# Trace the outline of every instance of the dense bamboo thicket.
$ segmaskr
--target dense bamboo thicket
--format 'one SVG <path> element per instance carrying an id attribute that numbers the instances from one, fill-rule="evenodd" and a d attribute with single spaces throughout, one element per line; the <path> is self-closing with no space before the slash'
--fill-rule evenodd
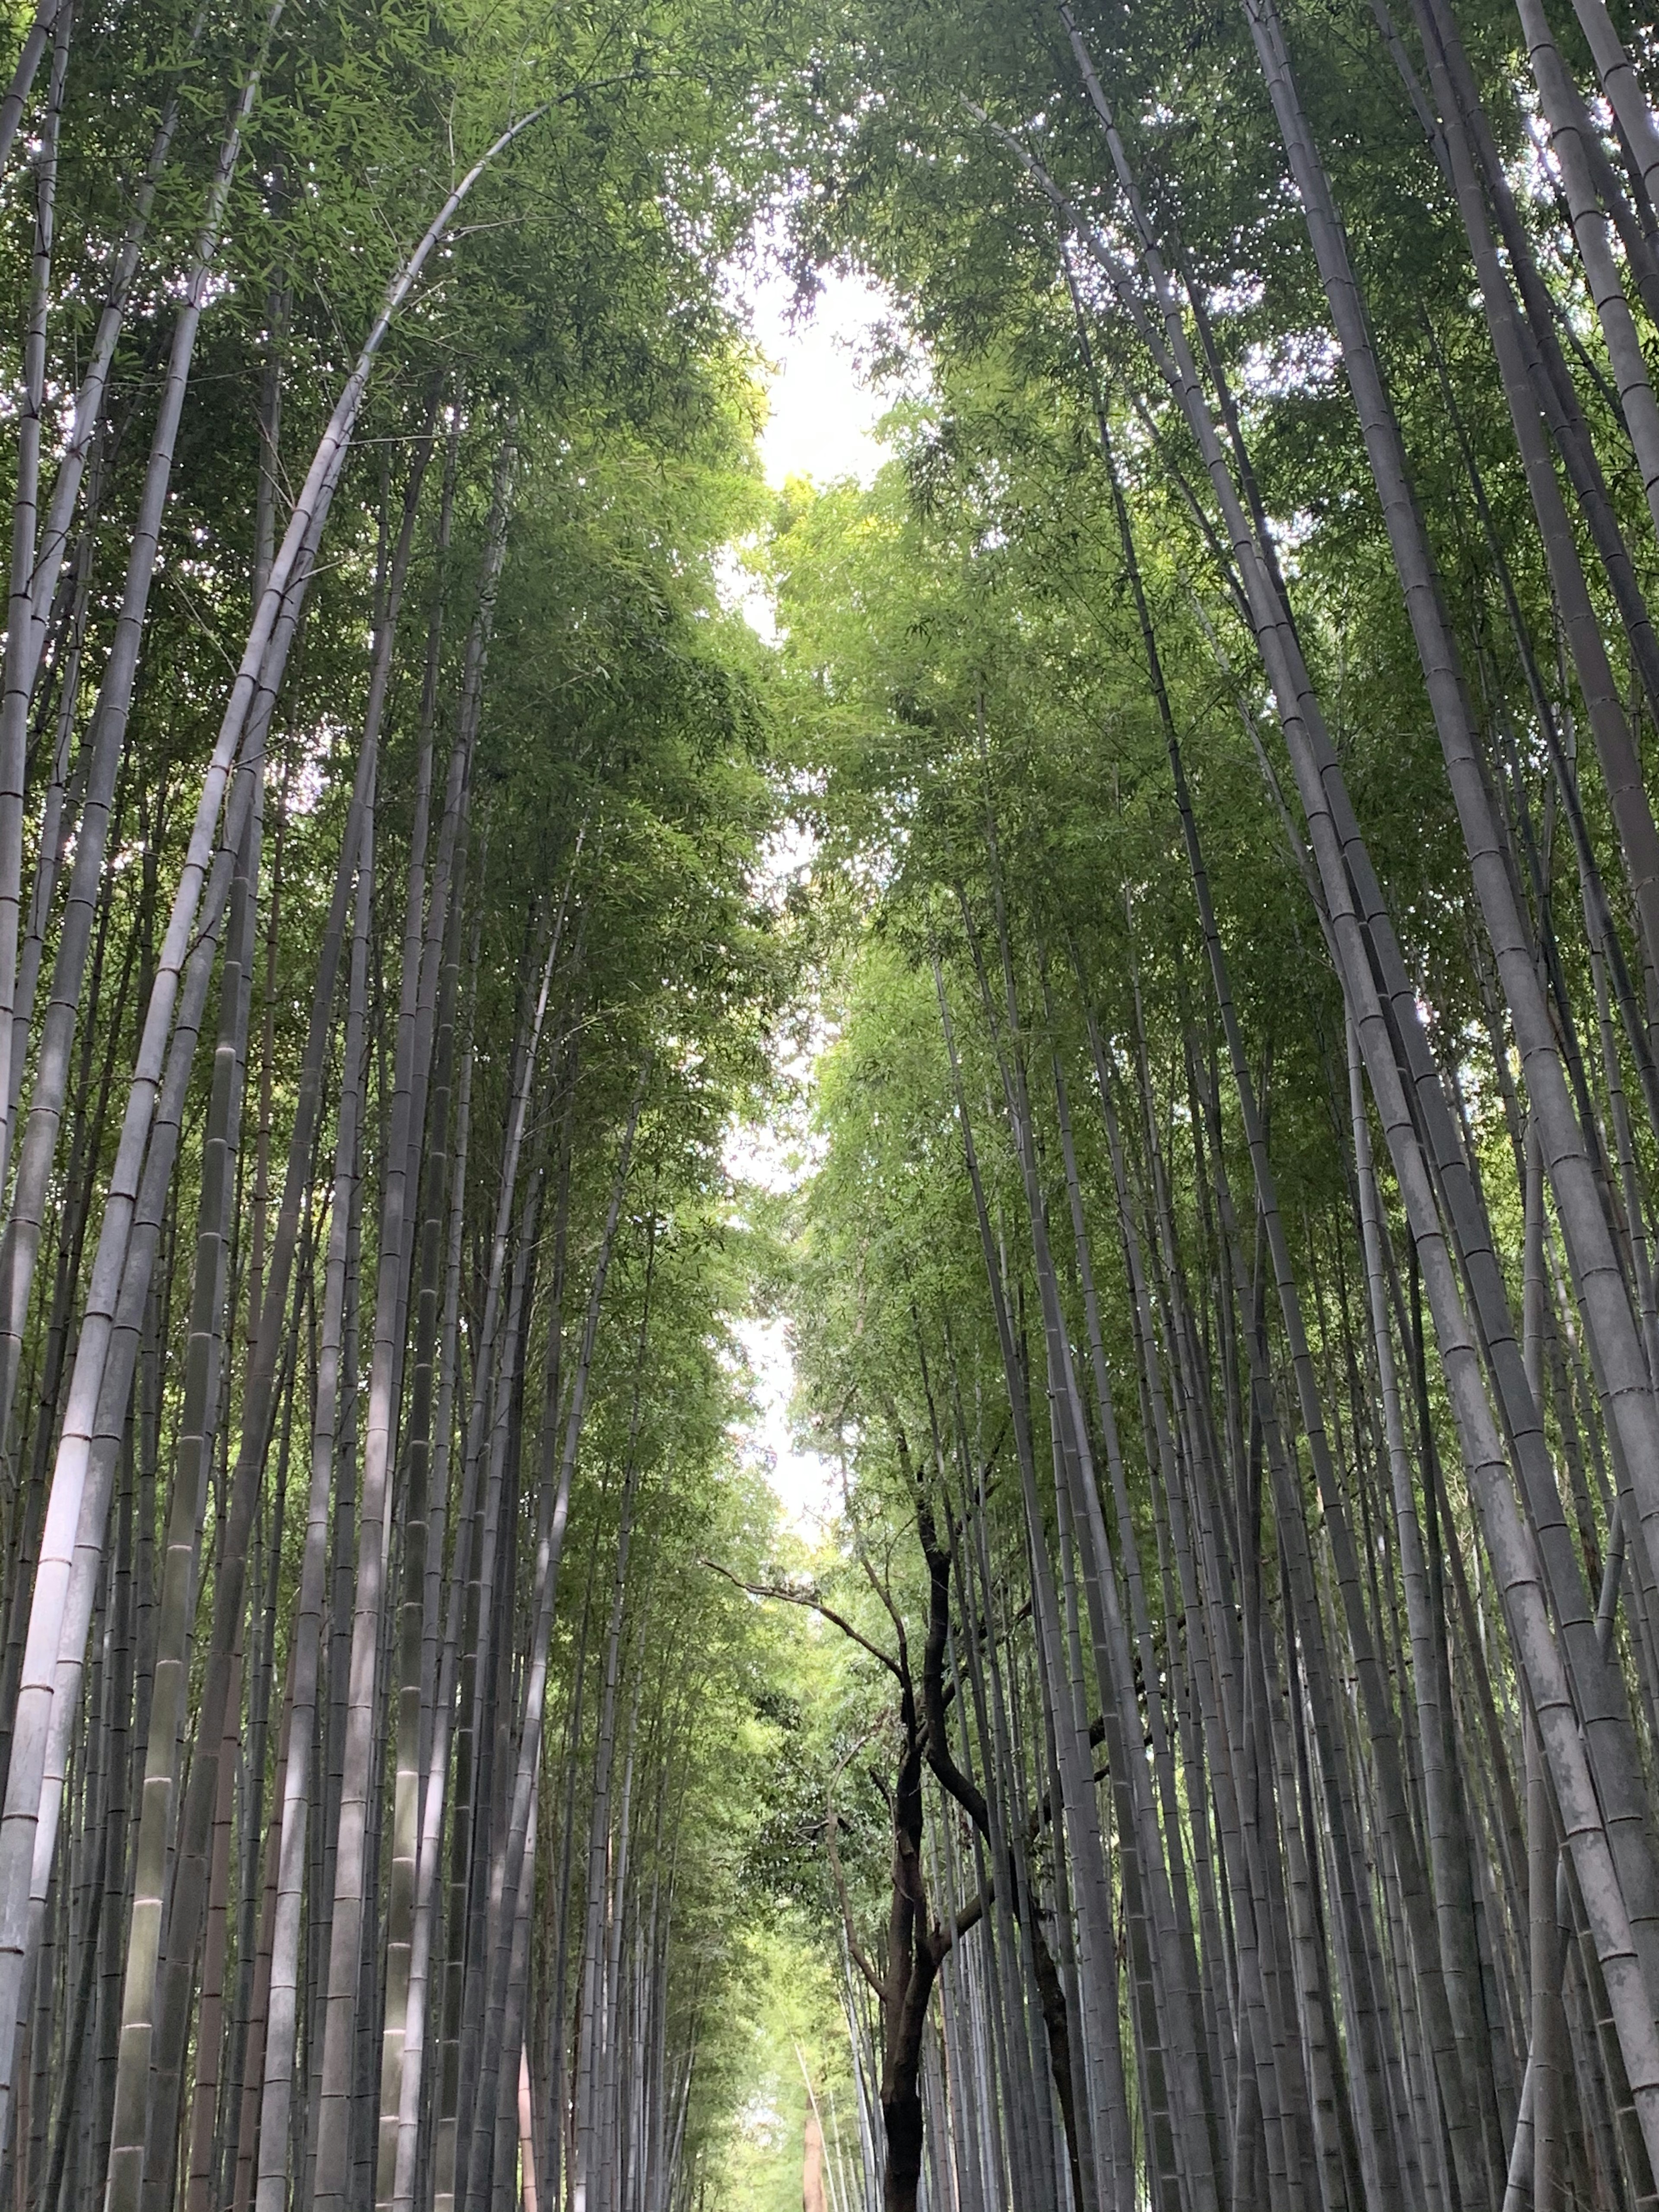
<path id="1" fill-rule="evenodd" d="M 747 1274 L 720 1158 L 726 1119 L 757 1082 L 781 968 L 750 878 L 771 815 L 750 633 L 717 609 L 710 563 L 754 498 L 748 375 L 712 288 L 752 190 L 735 152 L 754 58 L 718 23 L 543 24 L 528 15 L 46 4 L 21 39 L 1 113 L 10 560 L 0 744 L 0 1158 L 6 1183 L 0 1255 L 0 2188 L 16 2206 L 668 2205 L 719 2112 L 694 2063 L 728 1978 L 722 1954 L 753 1762 L 742 1738 L 757 1630 L 741 1600 L 702 1587 L 697 1557 L 760 1541 L 770 1510 L 732 1458 L 730 1331 Z"/>
<path id="2" fill-rule="evenodd" d="M 1659 2166 L 1655 1509 L 1659 1509 L 1655 883 L 1656 136 L 1650 32 L 1601 7 L 1241 8 L 870 10 L 836 59 L 800 237 L 880 270 L 933 377 L 894 425 L 899 457 L 874 486 L 786 499 L 774 543 L 799 763 L 833 915 L 820 1167 L 800 1196 L 798 1326 L 809 1412 L 845 1480 L 842 1559 L 771 1584 L 841 1645 L 842 1698 L 806 1729 L 874 2158 L 839 2185 L 901 2206 L 1590 2208 L 1650 2202 Z"/>
<path id="3" fill-rule="evenodd" d="M 15 12 L 0 112 L 0 328 L 10 546 L 0 703 L 0 2196 L 18 2212 L 734 2212 L 800 2201 L 807 2212 L 1632 2212 L 1659 2200 L 1659 47 L 1640 16 L 1589 0 L 905 6 L 683 0 L 641 10 L 44 0 Z M 757 226 L 784 240 L 802 288 L 838 260 L 882 280 L 903 392 L 874 483 L 761 488 L 757 378 L 727 290 Z M 831 1508 L 813 1541 L 789 1533 L 745 1449 L 744 1318 L 784 1310 Z M 805 1036 L 817 1130 L 786 1193 L 741 1188 L 732 1131 L 781 1109 Z M 765 642 L 721 599 L 739 556 L 776 603 Z"/>

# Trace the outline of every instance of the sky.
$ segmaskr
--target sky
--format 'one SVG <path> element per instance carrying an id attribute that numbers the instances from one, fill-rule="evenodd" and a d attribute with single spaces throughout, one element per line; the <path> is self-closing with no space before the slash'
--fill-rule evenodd
<path id="1" fill-rule="evenodd" d="M 860 380 L 857 360 L 886 309 L 880 290 L 855 276 L 830 274 L 807 320 L 793 319 L 792 288 L 781 272 L 764 271 L 740 288 L 757 340 L 775 372 L 768 379 L 770 413 L 760 445 L 768 482 L 780 487 L 791 476 L 806 476 L 821 485 L 848 474 L 869 483 L 884 456 L 872 430 L 886 403 Z"/>
<path id="2" fill-rule="evenodd" d="M 805 477 L 821 485 L 849 475 L 867 484 L 885 457 L 873 431 L 887 402 L 862 380 L 858 364 L 888 306 L 878 289 L 856 277 L 830 274 L 807 318 L 793 315 L 793 289 L 783 275 L 763 267 L 733 288 L 771 369 L 767 380 L 770 410 L 760 444 L 767 482 L 780 489 L 789 477 Z M 840 1477 L 830 1462 L 797 1447 L 788 1423 L 794 1366 L 785 1320 L 749 1321 L 738 1333 L 755 1378 L 755 1416 L 744 1438 L 745 1452 L 768 1475 L 794 1532 L 813 1542 L 836 1505 Z M 805 1152 L 799 1130 L 744 1128 L 732 1132 L 726 1154 L 731 1172 L 775 1189 L 789 1188 L 800 1176 Z M 739 581 L 735 594 L 762 635 L 772 635 L 771 611 Z M 807 858 L 787 837 L 779 841 L 775 869 L 779 884 Z"/>
<path id="3" fill-rule="evenodd" d="M 787 1321 L 779 1316 L 750 1319 L 736 1331 L 753 1376 L 753 1413 L 742 1435 L 744 1456 L 764 1474 L 779 1498 L 788 1527 L 810 1544 L 816 1544 L 837 1505 L 840 1477 L 832 1462 L 796 1443 L 788 1418 L 794 1386 L 794 1366 Z M 729 1173 L 775 1192 L 794 1188 L 812 1162 L 811 1133 L 797 1121 L 782 1121 L 771 1127 L 739 1126 L 728 1133 L 725 1160 Z M 798 846 L 786 840 L 789 849 L 778 854 L 777 872 L 780 884 L 791 866 L 802 864 Z M 807 1072 L 804 1062 L 787 1071 L 799 1079 Z"/>

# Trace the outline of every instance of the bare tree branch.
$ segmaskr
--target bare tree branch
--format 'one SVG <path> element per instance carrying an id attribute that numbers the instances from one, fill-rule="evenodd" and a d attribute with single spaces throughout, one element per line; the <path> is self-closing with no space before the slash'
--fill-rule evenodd
<path id="1" fill-rule="evenodd" d="M 748 1582 L 712 1560 L 704 1558 L 700 1563 L 752 1597 L 790 1603 L 820 1614 L 891 1672 L 902 1683 L 906 1678 L 904 1669 L 898 1662 L 865 1637 L 811 1589 L 797 1589 L 786 1585 L 756 1584 Z"/>

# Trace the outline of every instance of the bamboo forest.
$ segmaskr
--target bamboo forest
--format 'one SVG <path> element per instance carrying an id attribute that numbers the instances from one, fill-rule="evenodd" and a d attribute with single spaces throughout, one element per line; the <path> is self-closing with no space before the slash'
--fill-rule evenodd
<path id="1" fill-rule="evenodd" d="M 1659 17 L 1620 0 L 0 0 L 0 2212 L 1656 2212 L 1659 2129 Z"/>

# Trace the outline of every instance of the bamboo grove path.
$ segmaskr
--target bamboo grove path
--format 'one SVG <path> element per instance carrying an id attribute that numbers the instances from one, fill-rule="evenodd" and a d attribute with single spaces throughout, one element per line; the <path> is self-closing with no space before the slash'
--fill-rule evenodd
<path id="1" fill-rule="evenodd" d="M 0 699 L 0 2203 L 38 2212 L 1638 2212 L 1659 2195 L 1659 44 L 1642 11 L 1596 0 L 1061 1 L 685 0 L 547 10 L 523 0 L 19 0 L 0 88 L 0 484 L 10 520 Z M 734 305 L 768 240 L 799 289 L 852 269 L 880 286 L 886 461 L 870 483 L 763 482 L 764 369 Z M 767 1481 L 747 1343 L 786 1331 L 796 1436 L 827 1486 L 807 1528 Z M 794 1151 L 782 1178 L 750 1174 L 757 1131 Z"/>

